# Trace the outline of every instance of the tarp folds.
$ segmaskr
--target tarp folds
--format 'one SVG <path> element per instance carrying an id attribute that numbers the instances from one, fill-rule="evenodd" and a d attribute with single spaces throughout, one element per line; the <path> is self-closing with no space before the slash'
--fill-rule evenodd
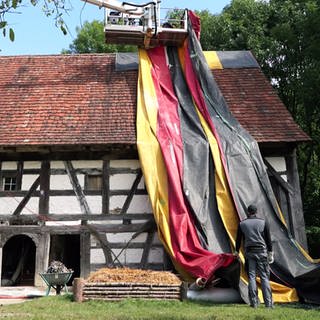
<path id="1" fill-rule="evenodd" d="M 303 252 L 294 240 L 283 222 L 282 215 L 277 204 L 258 146 L 254 139 L 246 132 L 232 115 L 214 80 L 211 72 L 207 65 L 199 43 L 195 36 L 189 36 L 189 56 L 191 57 L 193 70 L 197 77 L 206 102 L 210 117 L 213 127 L 216 131 L 216 137 L 220 142 L 221 153 L 225 160 L 225 169 L 228 173 L 229 184 L 241 219 L 245 218 L 245 210 L 248 204 L 255 203 L 259 209 L 259 214 L 268 220 L 271 229 L 276 262 L 271 266 L 274 277 L 287 284 L 296 288 L 299 294 L 309 301 L 320 301 L 320 295 L 315 299 L 316 288 L 312 286 L 306 291 L 306 286 L 310 285 L 312 281 L 307 284 L 301 279 L 304 275 L 315 283 L 320 284 L 319 270 L 320 266 Z M 195 84 L 191 82 L 190 86 Z"/>
<path id="2" fill-rule="evenodd" d="M 296 290 L 306 300 L 320 303 L 320 293 L 316 293 L 315 287 L 319 285 L 319 265 L 304 253 L 292 238 L 285 224 L 275 199 L 257 143 L 241 126 L 232 115 L 210 71 L 193 27 L 189 23 L 189 37 L 184 47 L 158 47 L 147 51 L 140 49 L 139 54 L 139 71 L 137 125 L 137 141 L 140 160 L 158 228 L 160 238 L 178 271 L 186 278 L 205 278 L 209 280 L 217 276 L 222 277 L 233 285 L 232 275 L 236 274 L 232 252 L 239 220 L 245 218 L 246 207 L 253 202 L 258 206 L 260 215 L 267 219 L 270 225 L 274 244 L 275 262 L 272 266 L 273 277 L 272 288 L 275 302 L 288 302 L 297 300 Z M 246 301 L 246 275 L 242 269 L 241 273 L 240 292 Z M 192 20 L 200 31 L 196 18 L 192 13 Z M 215 65 L 223 67 L 218 60 Z"/>

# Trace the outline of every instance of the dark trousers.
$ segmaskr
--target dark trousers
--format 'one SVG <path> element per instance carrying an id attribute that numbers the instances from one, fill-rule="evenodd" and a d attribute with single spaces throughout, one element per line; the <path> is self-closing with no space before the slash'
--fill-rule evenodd
<path id="1" fill-rule="evenodd" d="M 264 302 L 266 307 L 272 307 L 273 303 L 272 298 L 272 293 L 269 280 L 270 275 L 270 271 L 267 256 L 267 252 L 246 252 L 246 258 L 248 277 L 249 279 L 248 290 L 250 305 L 254 307 L 258 305 L 259 301 L 257 290 L 256 277 L 258 273 L 260 278 Z"/>

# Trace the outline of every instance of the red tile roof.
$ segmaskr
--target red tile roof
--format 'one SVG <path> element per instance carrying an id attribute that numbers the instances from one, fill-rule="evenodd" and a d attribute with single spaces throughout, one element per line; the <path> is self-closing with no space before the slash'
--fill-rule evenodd
<path id="1" fill-rule="evenodd" d="M 135 144 L 136 139 L 135 122 L 137 79 L 137 71 L 115 72 L 115 54 L 86 54 L 82 55 L 22 56 L 0 57 L 0 146 L 55 145 L 126 144 Z M 260 142 L 290 142 L 305 141 L 309 138 L 296 124 L 258 67 L 248 69 L 233 69 L 215 70 L 214 75 L 233 113 L 243 126 Z"/>
<path id="2" fill-rule="evenodd" d="M 262 72 L 260 68 L 241 68 L 237 69 L 226 69 L 213 71 L 214 76 L 226 100 L 231 111 L 245 129 L 259 142 L 296 142 L 309 141 L 310 139 L 294 121 L 291 115 L 267 79 Z"/>

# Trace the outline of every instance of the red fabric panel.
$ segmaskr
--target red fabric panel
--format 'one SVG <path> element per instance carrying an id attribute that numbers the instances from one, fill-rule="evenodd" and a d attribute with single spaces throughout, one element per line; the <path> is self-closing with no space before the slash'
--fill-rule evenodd
<path id="1" fill-rule="evenodd" d="M 169 198 L 170 229 L 172 245 L 175 254 L 175 258 L 179 265 L 188 273 L 196 278 L 201 277 L 210 280 L 214 273 L 219 267 L 229 265 L 235 258 L 230 254 L 216 254 L 202 248 L 195 228 L 194 223 L 184 196 L 182 183 L 183 167 L 183 147 L 181 139 L 180 122 L 178 112 L 178 102 L 172 84 L 170 73 L 167 65 L 165 47 L 158 47 L 147 51 L 153 66 L 152 75 L 157 96 L 158 102 L 158 119 L 157 138 L 159 142 L 167 169 Z"/>
<path id="2" fill-rule="evenodd" d="M 200 38 L 201 28 L 201 24 L 200 19 L 194 12 L 189 10 L 188 13 L 188 17 L 192 25 L 193 30 L 194 30 L 196 35 L 199 40 Z"/>

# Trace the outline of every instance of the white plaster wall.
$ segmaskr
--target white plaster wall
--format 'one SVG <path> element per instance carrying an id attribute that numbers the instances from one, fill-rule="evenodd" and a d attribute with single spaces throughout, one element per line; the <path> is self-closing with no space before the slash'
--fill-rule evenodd
<path id="1" fill-rule="evenodd" d="M 19 204 L 23 198 L 21 197 L 1 197 L 0 200 L 0 214 L 12 214 Z M 25 207 L 22 211 L 21 214 L 38 214 L 39 199 L 37 198 L 31 198 L 28 202 Z"/>
<path id="2" fill-rule="evenodd" d="M 41 162 L 39 161 L 25 161 L 23 165 L 24 167 L 24 169 L 40 169 L 41 167 Z"/>
<path id="3" fill-rule="evenodd" d="M 118 259 L 121 263 L 125 264 L 130 263 L 140 263 L 141 261 L 143 251 L 142 247 L 141 249 L 137 248 L 138 249 L 124 249 L 126 250 L 118 249 L 114 249 L 112 250 L 117 257 L 118 255 Z"/>
<path id="4" fill-rule="evenodd" d="M 94 168 L 102 169 L 103 161 L 101 160 L 74 160 L 73 159 L 72 164 L 75 169 Z M 51 168 L 54 169 L 65 169 L 64 162 L 62 161 L 51 161 Z"/>
<path id="5" fill-rule="evenodd" d="M 72 161 L 73 167 L 76 169 L 90 168 L 91 169 L 93 168 L 102 169 L 103 163 L 103 161 L 101 160 L 75 160 L 77 161 Z"/>
<path id="6" fill-rule="evenodd" d="M 50 189 L 53 190 L 73 190 L 73 188 L 68 175 L 64 174 L 66 175 L 51 175 L 50 180 Z M 84 183 L 85 175 L 81 174 L 79 174 L 78 173 L 77 178 L 81 187 L 84 188 Z"/>
<path id="7" fill-rule="evenodd" d="M 97 249 L 91 249 L 90 254 L 90 264 L 102 264 L 106 262 L 105 257 L 101 248 Z"/>
<path id="8" fill-rule="evenodd" d="M 150 204 L 149 196 L 147 195 L 135 195 L 132 200 L 130 205 L 128 209 L 128 213 L 151 213 L 152 211 L 151 202 Z"/>
<path id="9" fill-rule="evenodd" d="M 164 252 L 163 248 L 152 248 L 150 251 L 148 259 L 149 264 L 150 263 L 162 263 L 163 261 Z"/>
<path id="10" fill-rule="evenodd" d="M 21 190 L 25 191 L 29 190 L 32 185 L 34 182 L 39 176 L 40 175 L 31 175 L 27 174 L 29 175 L 23 175 L 22 179 Z M 39 190 L 39 187 L 36 189 Z"/>
<path id="11" fill-rule="evenodd" d="M 134 233 L 108 233 L 107 236 L 108 241 L 111 243 L 122 242 L 125 244 L 130 241 L 131 238 Z M 143 233 L 131 241 L 133 243 L 140 243 L 145 242 L 147 237 L 147 233 Z"/>
<path id="12" fill-rule="evenodd" d="M 102 210 L 102 196 L 86 196 L 87 202 L 92 214 L 101 214 Z"/>
<path id="13" fill-rule="evenodd" d="M 153 244 L 162 244 L 161 240 L 159 238 L 157 233 L 156 233 L 153 240 Z"/>
<path id="14" fill-rule="evenodd" d="M 68 190 L 72 189 L 72 186 L 69 177 L 66 175 L 51 175 L 50 178 L 50 189 L 53 190 Z"/>
<path id="15" fill-rule="evenodd" d="M 118 256 L 119 261 L 124 264 L 131 263 L 140 263 L 142 256 L 143 252 L 143 248 L 127 248 L 125 249 L 112 249 L 112 257 Z M 128 242 L 129 242 L 133 233 L 121 233 L 117 234 L 107 234 L 107 238 L 112 248 L 112 243 L 122 242 L 124 248 Z M 148 263 L 163 263 L 164 250 L 162 246 L 157 248 L 151 248 L 148 259 Z M 102 248 L 91 248 L 91 263 L 97 264 L 101 263 L 105 263 L 103 252 Z M 144 243 L 146 239 L 147 234 L 145 233 L 130 242 Z M 95 238 L 91 237 L 91 247 L 99 246 L 99 244 Z M 159 241 L 155 235 L 155 241 L 152 243 L 156 243 Z"/>
<path id="16" fill-rule="evenodd" d="M 111 160 L 110 163 L 110 167 L 113 168 L 127 168 L 136 169 L 140 168 L 140 164 L 139 160 Z"/>
<path id="17" fill-rule="evenodd" d="M 265 159 L 268 161 L 277 172 L 281 172 L 286 171 L 286 165 L 285 158 L 283 157 L 266 157 Z"/>
<path id="18" fill-rule="evenodd" d="M 49 202 L 49 212 L 52 214 L 81 214 L 81 209 L 76 197 L 68 196 L 51 196 Z"/>
<path id="19" fill-rule="evenodd" d="M 265 159 L 269 162 L 274 169 L 275 171 L 280 172 L 284 172 L 287 170 L 286 165 L 285 158 L 283 157 L 266 157 Z M 286 182 L 287 180 L 287 176 L 284 174 L 282 174 L 281 176 Z"/>
<path id="20" fill-rule="evenodd" d="M 109 233 L 106 235 L 108 240 L 110 243 L 123 242 L 125 243 L 129 241 L 134 233 Z M 142 243 L 146 241 L 147 237 L 147 233 L 142 233 L 130 242 L 135 243 Z M 152 244 L 158 244 L 156 245 L 162 244 L 157 234 L 157 232 L 154 236 Z"/>
<path id="21" fill-rule="evenodd" d="M 2 170 L 17 170 L 17 162 L 13 161 L 6 161 L 2 162 Z"/>
<path id="22" fill-rule="evenodd" d="M 49 202 L 49 212 L 52 214 L 82 214 L 80 206 L 78 201 L 75 196 L 51 196 Z M 102 196 L 86 196 L 87 202 L 92 214 L 97 214 L 101 213 L 102 209 Z"/>
<path id="23" fill-rule="evenodd" d="M 128 213 L 148 213 L 152 212 L 152 210 L 148 195 L 135 195 L 132 200 L 127 212 Z M 110 210 L 116 210 L 121 209 L 123 205 L 126 198 L 126 196 L 111 196 L 110 199 Z"/>
<path id="24" fill-rule="evenodd" d="M 62 161 L 51 161 L 50 164 L 51 169 L 65 169 L 64 162 Z"/>
<path id="25" fill-rule="evenodd" d="M 126 198 L 125 196 L 111 196 L 109 202 L 109 206 L 110 210 L 118 210 L 120 213 L 120 211 L 123 206 L 124 202 Z"/>
<path id="26" fill-rule="evenodd" d="M 111 175 L 109 181 L 111 190 L 122 190 L 120 189 L 130 190 L 132 186 L 132 185 L 136 178 L 136 174 L 113 174 L 115 175 Z M 142 178 L 138 186 L 138 189 L 143 189 L 144 187 L 144 182 Z"/>

